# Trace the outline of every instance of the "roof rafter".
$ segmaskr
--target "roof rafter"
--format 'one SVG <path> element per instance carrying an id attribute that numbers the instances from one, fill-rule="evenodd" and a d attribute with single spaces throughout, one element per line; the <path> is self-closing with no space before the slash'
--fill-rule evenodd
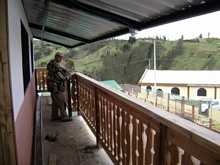
<path id="1" fill-rule="evenodd" d="M 82 38 L 78 36 L 72 35 L 68 33 L 66 33 L 56 30 L 50 28 L 44 27 L 44 31 L 55 34 L 69 38 L 80 41 L 86 43 L 90 43 L 91 41 L 84 38 Z M 41 30 L 42 30 L 42 26 L 31 23 L 30 22 L 29 27 L 36 29 Z"/>

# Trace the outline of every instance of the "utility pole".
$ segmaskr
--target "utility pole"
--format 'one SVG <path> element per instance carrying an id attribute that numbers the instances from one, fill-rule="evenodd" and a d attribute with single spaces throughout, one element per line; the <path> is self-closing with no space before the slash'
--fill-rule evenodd
<path id="1" fill-rule="evenodd" d="M 156 42 L 155 39 L 153 43 L 154 45 L 154 104 L 156 107 L 157 101 L 157 90 L 156 75 Z M 152 43 L 152 41 L 146 40 L 146 42 Z M 150 58 L 149 60 L 149 70 L 150 68 Z"/>

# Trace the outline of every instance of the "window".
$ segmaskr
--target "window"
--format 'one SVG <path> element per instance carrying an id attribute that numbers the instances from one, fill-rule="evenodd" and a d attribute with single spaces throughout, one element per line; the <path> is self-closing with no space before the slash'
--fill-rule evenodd
<path id="1" fill-rule="evenodd" d="M 34 71 L 34 59 L 33 50 L 34 52 L 33 47 L 33 40 L 30 40 L 31 46 L 31 64 L 32 74 Z"/>
<path id="2" fill-rule="evenodd" d="M 163 91 L 161 89 L 157 89 L 157 96 L 162 97 L 163 97 Z"/>
<path id="3" fill-rule="evenodd" d="M 24 94 L 26 90 L 29 82 L 30 80 L 30 70 L 29 53 L 29 45 L 28 34 L 22 22 L 21 23 L 21 35 L 22 51 L 22 59 L 23 75 L 24 90 Z"/>
<path id="4" fill-rule="evenodd" d="M 180 91 L 179 88 L 175 87 L 171 89 L 171 95 L 180 95 Z"/>
<path id="5" fill-rule="evenodd" d="M 151 86 L 147 86 L 146 89 L 146 91 L 152 91 L 152 90 Z"/>
<path id="6" fill-rule="evenodd" d="M 207 94 L 205 89 L 203 88 L 199 88 L 197 92 L 197 96 L 206 96 L 206 94 Z"/>

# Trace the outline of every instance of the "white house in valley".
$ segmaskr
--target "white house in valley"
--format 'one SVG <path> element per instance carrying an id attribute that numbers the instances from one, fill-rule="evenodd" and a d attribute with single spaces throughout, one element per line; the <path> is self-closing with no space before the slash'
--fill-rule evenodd
<path id="1" fill-rule="evenodd" d="M 157 70 L 155 71 L 146 69 L 144 73 L 138 83 L 138 84 L 141 88 L 141 92 L 144 93 L 148 90 L 149 91 L 153 90 L 154 89 L 155 81 L 156 83 L 156 87 L 157 91 L 183 96 L 187 98 L 198 100 L 204 99 L 216 99 L 220 100 L 220 71 L 216 70 L 207 70 L 203 71 L 199 70 Z"/>

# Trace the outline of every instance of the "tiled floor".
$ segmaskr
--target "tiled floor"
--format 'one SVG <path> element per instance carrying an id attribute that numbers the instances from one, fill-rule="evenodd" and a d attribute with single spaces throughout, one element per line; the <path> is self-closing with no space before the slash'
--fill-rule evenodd
<path id="1" fill-rule="evenodd" d="M 81 116 L 73 116 L 73 121 L 69 122 L 51 121 L 51 105 L 48 104 L 48 96 L 41 96 L 42 114 L 42 135 L 43 155 L 43 159 L 44 165 L 48 165 L 49 163 L 59 165 L 111 165 L 113 164 L 105 152 L 102 148 L 96 148 L 96 141 L 95 137 Z M 57 134 L 57 139 L 55 142 L 51 142 L 45 138 L 47 134 L 51 137 L 55 137 Z M 49 160 L 50 157 L 50 162 Z"/>

